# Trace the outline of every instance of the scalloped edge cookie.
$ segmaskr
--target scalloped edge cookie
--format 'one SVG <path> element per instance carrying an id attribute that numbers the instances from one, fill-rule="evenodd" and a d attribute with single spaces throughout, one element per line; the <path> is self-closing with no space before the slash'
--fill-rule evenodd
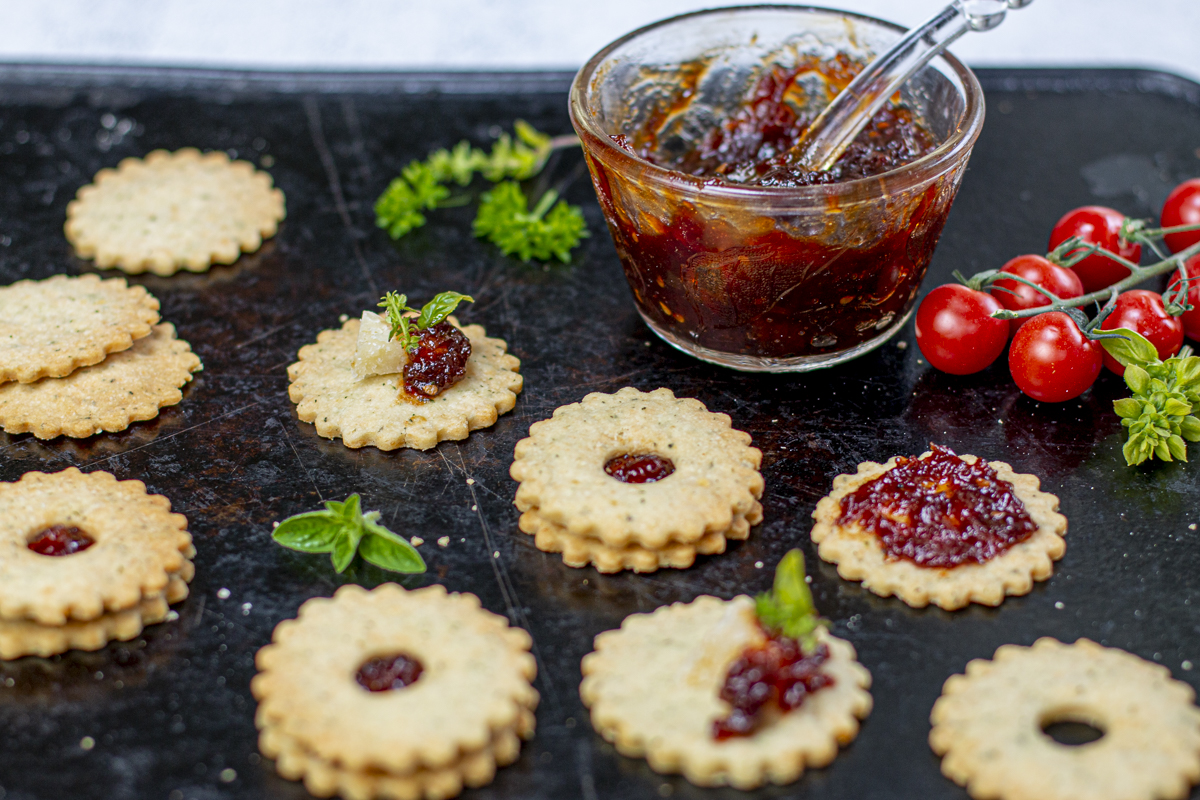
<path id="1" fill-rule="evenodd" d="M 214 263 L 231 264 L 244 252 L 258 251 L 264 238 L 273 237 L 286 213 L 283 192 L 272 186 L 272 177 L 245 161 L 232 161 L 222 150 L 203 154 L 191 147 L 174 151 L 154 150 L 143 158 L 124 158 L 115 169 L 101 169 L 90 184 L 82 187 L 68 205 L 64 232 L 80 258 L 93 259 L 99 268 L 118 268 L 133 275 L 148 271 L 167 277 L 182 269 L 203 273 Z"/>
<path id="2" fill-rule="evenodd" d="M 839 525 L 841 499 L 896 466 L 897 456 L 884 463 L 862 462 L 855 475 L 841 474 L 834 479 L 832 492 L 819 501 L 813 513 L 815 524 L 810 534 L 822 560 L 835 564 L 842 579 L 862 582 L 863 587 L 882 597 L 894 595 L 910 606 L 921 608 L 931 603 L 949 611 L 963 608 L 972 602 L 997 607 L 1007 597 L 1030 593 L 1035 581 L 1047 580 L 1053 572 L 1053 562 L 1064 556 L 1067 519 L 1057 512 L 1059 501 L 1056 496 L 1039 490 L 1040 481 L 1036 476 L 1014 472 L 1006 462 L 987 461 L 1001 480 L 1008 482 L 1039 528 L 1028 537 L 983 564 L 967 563 L 949 569 L 921 567 L 907 560 L 887 557 L 876 536 L 855 525 L 847 527 Z M 977 455 L 958 455 L 969 464 L 979 459 Z M 918 458 L 924 459 L 932 454 L 928 451 Z"/>
<path id="3" fill-rule="evenodd" d="M 1002 645 L 990 660 L 976 659 L 968 663 L 964 673 L 949 677 L 931 711 L 930 747 L 942 758 L 941 771 L 979 800 L 1171 800 L 1188 797 L 1189 787 L 1200 780 L 1200 710 L 1194 704 L 1195 690 L 1170 676 L 1169 670 L 1120 649 L 1105 647 L 1083 638 L 1070 645 L 1043 636 L 1030 647 Z M 1042 732 L 1044 724 L 1059 721 L 1085 722 L 1103 730 L 1104 736 L 1090 744 L 1074 746 L 1061 745 Z"/>
<path id="4" fill-rule="evenodd" d="M 400 399 L 400 374 L 373 376 L 354 381 L 351 365 L 355 354 L 360 319 L 347 319 L 340 329 L 322 330 L 315 343 L 300 348 L 298 361 L 288 366 L 289 394 L 301 421 L 313 423 L 319 436 L 326 438 L 341 438 L 346 447 L 357 448 L 372 445 L 383 451 L 407 447 L 426 451 L 442 441 L 465 439 L 471 431 L 493 426 L 499 416 L 512 410 L 523 385 L 519 359 L 506 353 L 507 343 L 502 339 L 487 337 L 483 325 L 460 325 L 452 315 L 448 320 L 470 339 L 472 349 L 463 378 L 428 402 L 420 403 Z"/>
<path id="5" fill-rule="evenodd" d="M 596 539 L 610 547 L 622 548 L 632 544 L 658 551 L 673 543 L 694 544 L 707 534 L 729 531 L 736 515 L 749 516 L 762 496 L 761 451 L 751 446 L 749 434 L 732 428 L 730 416 L 708 411 L 699 400 L 677 397 L 665 387 L 646 393 L 627 386 L 614 394 L 592 393 L 579 402 L 557 408 L 551 418 L 532 424 L 527 438 L 517 443 L 509 475 L 519 483 L 514 503 L 521 512 L 535 511 L 541 519 L 566 529 L 571 535 Z M 676 469 L 667 477 L 654 483 L 626 484 L 608 475 L 603 467 L 610 458 L 625 453 L 655 453 L 670 458 Z"/>
<path id="6" fill-rule="evenodd" d="M 726 601 L 709 596 L 626 617 L 619 629 L 602 633 L 595 638 L 595 650 L 583 658 L 580 692 L 596 730 L 625 756 L 646 758 L 651 769 L 663 774 L 679 773 L 696 786 L 729 786 L 746 791 L 768 783 L 784 784 L 797 780 L 806 768 L 828 765 L 842 746 L 853 740 L 872 706 L 869 671 L 857 662 L 853 645 L 822 630 L 819 635 L 831 653 L 823 668 L 836 683 L 809 696 L 799 709 L 780 715 L 752 735 L 719 741 L 712 738 L 712 722 L 728 713 L 729 706 L 718 696 L 730 664 L 749 646 L 762 641 L 762 633 L 755 620 L 754 601 L 745 595 Z"/>
<path id="7" fill-rule="evenodd" d="M 108 354 L 129 349 L 135 341 L 151 334 L 151 327 L 160 320 L 159 301 L 142 286 L 128 286 L 124 277 L 102 280 L 96 275 L 87 274 L 79 276 L 56 275 L 43 280 L 23 280 L 0 288 L 0 384 L 12 381 L 30 383 L 45 377 L 64 377 L 81 367 L 100 363 Z"/>

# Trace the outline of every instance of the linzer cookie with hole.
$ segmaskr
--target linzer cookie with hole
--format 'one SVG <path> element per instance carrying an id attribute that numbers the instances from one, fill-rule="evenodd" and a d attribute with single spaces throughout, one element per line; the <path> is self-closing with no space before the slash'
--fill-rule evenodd
<path id="1" fill-rule="evenodd" d="M 931 712 L 930 746 L 942 759 L 942 772 L 980 800 L 1171 800 L 1188 797 L 1190 786 L 1200 781 L 1200 710 L 1194 704 L 1195 692 L 1188 684 L 1172 679 L 1167 668 L 1118 649 L 1104 647 L 1084 638 L 1071 645 L 1043 637 L 1029 647 L 1002 645 L 991 659 L 970 661 L 964 675 L 950 676 Z M 1064 722 L 1084 723 L 1102 734 L 1099 739 L 1080 745 L 1061 744 L 1046 733 L 1052 724 Z"/>
<path id="2" fill-rule="evenodd" d="M 1058 497 L 1040 490 L 1037 476 L 1015 473 L 1007 463 L 986 461 L 970 454 L 961 456 L 935 444 L 931 451 L 915 458 L 895 457 L 884 464 L 863 462 L 855 475 L 840 475 L 834 480 L 832 493 L 819 502 L 813 514 L 816 521 L 811 533 L 821 558 L 837 565 L 839 575 L 848 580 L 862 581 L 864 587 L 881 596 L 895 595 L 910 606 L 921 607 L 931 603 L 949 611 L 974 603 L 996 606 L 1008 595 L 1028 594 L 1035 582 L 1051 577 L 1054 562 L 1065 553 L 1066 518 L 1058 512 Z"/>
<path id="3" fill-rule="evenodd" d="M 723 553 L 728 539 L 747 539 L 751 526 L 762 521 L 761 452 L 750 445 L 750 435 L 732 428 L 729 416 L 710 412 L 698 400 L 678 398 L 665 387 L 647 393 L 627 386 L 614 394 L 592 393 L 579 402 L 558 408 L 550 419 L 532 424 L 529 437 L 517 443 L 510 475 L 520 483 L 514 503 L 521 512 L 520 529 L 535 536 L 535 545 L 547 552 L 562 552 L 565 563 L 578 568 L 592 563 L 602 572 L 615 572 L 626 568 L 645 573 L 663 567 L 688 568 L 698 554 Z"/>
<path id="4" fill-rule="evenodd" d="M 130 287 L 123 278 L 103 280 L 94 275 L 73 276 L 57 275 L 41 281 L 25 280 L 0 288 L 0 384 L 11 381 L 29 383 L 45 377 L 63 377 L 81 367 L 100 363 L 108 354 L 129 349 L 135 341 L 149 335 L 152 327 L 159 319 L 159 302 L 141 286 Z"/>
<path id="5" fill-rule="evenodd" d="M 501 414 L 511 411 L 523 386 L 519 359 L 506 353 L 507 345 L 503 339 L 488 337 L 482 325 L 462 325 L 449 313 L 460 302 L 472 299 L 451 291 L 440 294 L 418 312 L 407 307 L 405 297 L 391 292 L 379 305 L 387 307 L 387 314 L 364 311 L 361 318 L 346 320 L 341 329 L 320 331 L 316 344 L 307 345 L 299 351 L 299 360 L 288 367 L 290 397 L 301 421 L 313 423 L 319 436 L 341 439 L 347 447 L 356 448 L 371 445 L 385 451 L 407 446 L 422 450 L 432 448 L 440 441 L 465 439 L 470 431 L 492 426 Z"/>
<path id="6" fill-rule="evenodd" d="M 224 152 L 201 153 L 193 147 L 171 152 L 156 149 L 143 159 L 125 158 L 116 169 L 102 169 L 67 207 L 66 235 L 80 258 L 94 259 L 99 268 L 115 267 L 129 273 L 151 272 L 165 277 L 183 269 L 198 273 L 208 270 L 213 263 L 232 264 L 242 252 L 257 251 L 263 239 L 273 236 L 285 214 L 283 193 L 272 185 L 271 177 L 244 161 L 231 161 Z"/>
<path id="7" fill-rule="evenodd" d="M 661 773 L 678 773 L 698 786 L 730 786 L 747 791 L 767 783 L 785 784 L 797 780 L 806 768 L 824 766 L 834 760 L 840 746 L 852 741 L 872 705 L 869 672 L 857 662 L 853 645 L 826 632 L 813 607 L 799 551 L 792 551 L 780 562 L 773 591 L 753 599 L 742 595 L 726 602 L 709 596 L 625 618 L 619 630 L 602 633 L 595 638 L 595 650 L 582 661 L 581 695 L 596 730 L 625 756 L 646 758 L 651 769 Z"/>
<path id="8" fill-rule="evenodd" d="M 147 493 L 142 481 L 120 481 L 106 472 L 83 473 L 71 467 L 57 474 L 30 472 L 14 483 L 0 483 L 0 658 L 10 659 L 28 655 L 48 656 L 71 649 L 97 650 L 112 639 L 126 640 L 137 636 L 145 625 L 161 621 L 168 616 L 168 605 L 185 599 L 194 573 L 192 541 L 183 515 L 171 513 L 168 499 Z"/>
<path id="9" fill-rule="evenodd" d="M 63 378 L 45 378 L 34 383 L 0 385 L 0 428 L 11 434 L 30 432 L 40 439 L 49 439 L 62 435 L 75 438 L 84 438 L 104 432 L 124 431 L 132 422 L 153 419 L 162 408 L 182 401 L 182 388 L 202 366 L 200 359 L 192 352 L 188 342 L 176 338 L 174 326 L 168 322 L 154 326 L 152 334 L 137 340 L 130 349 L 111 354 L 100 363 L 77 370 Z"/>
<path id="10" fill-rule="evenodd" d="M 497 769 L 516 760 L 523 739 L 532 738 L 538 694 L 531 684 L 537 672 L 529 635 L 522 629 L 509 627 L 507 619 L 483 610 L 474 594 L 448 594 L 440 584 L 410 592 L 392 583 L 371 591 L 352 585 L 341 587 L 332 598 L 317 598 L 302 604 L 297 619 L 280 622 L 270 643 L 255 658 L 259 670 L 250 687 L 259 704 L 256 723 L 260 731 L 260 748 L 284 778 L 303 781 L 308 792 L 321 798 L 337 794 L 348 800 L 371 800 L 376 797 L 440 800 L 491 782 Z"/>

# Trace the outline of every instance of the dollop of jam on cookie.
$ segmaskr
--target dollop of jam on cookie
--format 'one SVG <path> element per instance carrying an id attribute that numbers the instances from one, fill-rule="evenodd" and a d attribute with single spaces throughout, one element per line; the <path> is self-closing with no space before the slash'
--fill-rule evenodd
<path id="1" fill-rule="evenodd" d="M 657 482 L 671 475 L 675 470 L 674 463 L 668 458 L 652 453 L 647 454 L 625 454 L 616 456 L 605 462 L 604 469 L 607 474 L 625 483 L 641 484 Z"/>
<path id="2" fill-rule="evenodd" d="M 824 643 L 817 644 L 808 654 L 799 641 L 776 633 L 766 632 L 768 637 L 763 644 L 747 649 L 730 667 L 720 692 L 720 698 L 733 707 L 726 717 L 714 721 L 712 735 L 718 740 L 751 735 L 762 722 L 762 709 L 771 703 L 782 712 L 789 712 L 799 707 L 811 693 L 834 684 L 834 679 L 820 670 L 830 654 Z"/>
<path id="3" fill-rule="evenodd" d="M 424 401 L 436 396 L 463 378 L 471 351 L 469 338 L 448 322 L 443 321 L 416 333 L 417 342 L 415 349 L 410 350 L 408 363 L 402 368 L 404 391 L 414 398 Z"/>
<path id="4" fill-rule="evenodd" d="M 85 550 L 94 544 L 95 540 L 85 532 L 76 527 L 57 524 L 41 531 L 29 540 L 27 547 L 36 553 L 47 556 L 62 556 L 74 554 Z"/>
<path id="5" fill-rule="evenodd" d="M 359 669 L 356 675 L 356 679 L 359 685 L 371 692 L 381 692 L 402 689 L 412 684 L 418 680 L 423 671 L 423 667 L 419 660 L 403 654 L 398 654 L 391 656 L 385 656 L 369 659 Z"/>
<path id="6" fill-rule="evenodd" d="M 840 524 L 855 523 L 877 536 L 888 557 L 906 559 L 925 568 L 952 568 L 968 562 L 983 563 L 1031 536 L 1038 527 L 1009 483 L 1000 479 L 985 459 L 969 464 L 944 447 L 931 445 L 932 455 L 924 459 L 899 457 L 894 468 L 842 498 Z"/>

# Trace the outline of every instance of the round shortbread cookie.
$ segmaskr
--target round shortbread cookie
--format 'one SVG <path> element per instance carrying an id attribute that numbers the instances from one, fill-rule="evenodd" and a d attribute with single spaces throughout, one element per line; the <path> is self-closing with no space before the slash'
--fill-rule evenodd
<path id="1" fill-rule="evenodd" d="M 651 550 L 663 550 L 669 543 L 692 544 L 708 534 L 729 531 L 736 515 L 750 516 L 762 494 L 761 451 L 751 446 L 749 434 L 732 428 L 728 415 L 709 412 L 699 400 L 677 397 L 666 387 L 645 393 L 628 386 L 613 394 L 592 393 L 579 402 L 558 408 L 550 419 L 532 424 L 529 437 L 517 443 L 510 475 L 520 483 L 514 503 L 521 512 L 536 511 L 541 519 L 562 527 L 575 536 L 594 538 L 613 548 L 635 544 Z M 625 483 L 605 473 L 605 464 L 616 455 L 653 453 L 671 459 L 675 472 L 653 483 Z"/>
<path id="2" fill-rule="evenodd" d="M 697 555 L 711 555 L 724 553 L 728 540 L 744 540 L 749 537 L 750 527 L 762 521 L 762 505 L 757 503 L 749 515 L 735 515 L 729 531 L 705 533 L 700 539 L 690 544 L 670 543 L 656 551 L 634 543 L 620 547 L 610 546 L 595 538 L 571 534 L 566 528 L 544 520 L 533 510 L 523 513 L 518 523 L 521 531 L 535 536 L 535 545 L 544 552 L 561 553 L 565 564 L 578 568 L 593 564 L 601 573 L 613 573 L 628 569 L 638 572 L 651 572 L 661 568 L 688 568 L 693 564 Z"/>
<path id="3" fill-rule="evenodd" d="M 147 494 L 144 483 L 134 480 L 120 481 L 106 472 L 82 473 L 76 468 L 54 473 L 28 472 L 16 483 L 0 483 L 0 619 L 31 620 L 44 625 L 65 625 L 69 620 L 92 621 L 103 614 L 134 608 L 146 598 L 166 592 L 172 574 L 189 580 L 193 569 L 189 559 L 194 554 L 185 516 L 170 512 L 170 503 L 164 496 Z M 40 555 L 28 548 L 29 538 L 54 525 L 76 526 L 95 540 L 89 548 L 71 555 L 53 557 Z"/>
<path id="4" fill-rule="evenodd" d="M 341 329 L 320 331 L 316 344 L 306 345 L 299 352 L 299 361 L 288 366 L 289 394 L 301 421 L 313 423 L 320 437 L 341 438 L 346 447 L 357 448 L 372 445 L 384 451 L 405 447 L 423 450 L 431 448 L 441 441 L 466 439 L 470 431 L 492 426 L 501 414 L 511 411 L 523 386 L 519 359 L 506 353 L 507 343 L 501 339 L 488 337 L 481 325 L 461 326 L 452 315 L 448 320 L 470 339 L 472 351 L 462 379 L 426 403 L 401 398 L 400 374 L 372 376 L 356 381 L 350 367 L 355 354 L 360 319 L 348 319 Z"/>
<path id="5" fill-rule="evenodd" d="M 834 479 L 832 493 L 819 501 L 813 513 L 815 524 L 810 535 L 822 560 L 836 564 L 841 578 L 862 582 L 863 587 L 883 597 L 894 595 L 910 606 L 923 607 L 931 603 L 947 610 L 957 610 L 972 602 L 993 606 L 999 605 L 1007 595 L 1029 594 L 1035 581 L 1047 580 L 1053 572 L 1053 561 L 1064 556 L 1067 519 L 1057 511 L 1060 502 L 1055 495 L 1040 491 L 1038 477 L 1014 472 L 1006 462 L 988 461 L 1000 480 L 1007 482 L 1039 528 L 1027 538 L 984 563 L 966 563 L 950 568 L 927 568 L 905 559 L 888 557 L 876 536 L 856 525 L 839 525 L 841 499 L 894 467 L 898 458 L 894 457 L 884 464 L 863 461 L 855 475 L 841 474 Z M 960 455 L 963 461 L 974 463 L 979 459 L 972 455 Z M 920 458 L 931 456 L 927 451 Z"/>
<path id="6" fill-rule="evenodd" d="M 965 675 L 951 675 L 931 712 L 930 746 L 942 758 L 941 771 L 979 800 L 1167 800 L 1187 797 L 1190 786 L 1200 780 L 1200 715 L 1191 686 L 1171 678 L 1168 669 L 1115 648 L 1104 647 L 1084 638 L 1069 646 L 1051 638 L 1041 638 L 1031 647 L 1001 645 L 991 661 L 979 659 L 969 662 Z M 1047 724 L 1064 721 L 1083 722 L 1104 731 L 1102 738 L 1084 745 L 1061 745 L 1042 731 Z"/>
<path id="7" fill-rule="evenodd" d="M 125 158 L 115 169 L 103 169 L 95 175 L 93 183 L 80 188 L 75 199 L 68 204 L 65 233 L 80 258 L 94 258 L 98 268 L 117 268 L 133 274 L 149 271 L 165 277 L 183 269 L 202 273 L 214 263 L 231 264 L 243 253 L 258 250 L 264 238 L 272 237 L 285 214 L 283 193 L 272 185 L 271 176 L 245 161 L 231 161 L 223 151 L 202 154 L 193 147 L 171 152 L 156 149 L 143 159 Z"/>
<path id="8" fill-rule="evenodd" d="M 192 353 L 189 343 L 175 338 L 175 327 L 168 322 L 154 326 L 152 334 L 136 341 L 131 348 L 110 355 L 101 363 L 78 370 L 63 378 L 47 378 L 34 383 L 0 385 L 0 428 L 11 434 L 31 432 L 40 439 L 50 439 L 61 435 L 83 439 L 100 433 L 124 431 L 132 422 L 154 419 L 162 407 L 174 405 L 182 400 L 181 388 L 192 379 L 192 374 L 203 368 L 199 357 Z"/>
<path id="9" fill-rule="evenodd" d="M 57 275 L 41 281 L 25 280 L 0 288 L 0 383 L 11 381 L 29 383 L 44 377 L 63 377 L 80 367 L 100 363 L 108 354 L 128 349 L 136 340 L 148 335 L 159 318 L 159 302 L 141 286 L 128 286 L 124 278 L 102 280 L 96 275 L 75 276 Z"/>
<path id="10" fill-rule="evenodd" d="M 678 773 L 699 786 L 729 785 L 746 791 L 768 782 L 780 784 L 796 781 L 806 767 L 821 767 L 832 761 L 840 747 L 856 737 L 860 722 L 872 708 L 869 672 L 856 661 L 853 645 L 820 629 L 819 639 L 828 646 L 830 655 L 822 669 L 835 683 L 810 695 L 798 709 L 779 715 L 752 735 L 717 741 L 712 737 L 713 721 L 725 716 L 731 707 L 718 696 L 729 667 L 747 647 L 761 642 L 764 636 L 755 619 L 754 600 L 743 595 L 728 601 L 705 595 L 688 604 L 678 603 L 647 614 L 634 614 L 626 618 L 619 629 L 597 635 L 594 651 L 583 658 L 581 695 L 597 731 L 627 757 L 646 757 L 650 767 L 659 773 Z"/>
<path id="11" fill-rule="evenodd" d="M 529 650 L 532 642 L 525 630 L 509 627 L 506 619 L 481 609 L 474 594 L 448 594 L 440 584 L 409 592 L 392 583 L 369 592 L 355 585 L 343 586 L 332 599 L 316 598 L 302 605 L 297 619 L 284 621 L 276 628 L 272 643 L 259 651 L 256 660 L 259 671 L 250 686 L 260 704 L 256 717 L 265 754 L 284 757 L 280 772 L 291 778 L 303 778 L 312 793 L 330 794 L 336 777 L 339 792 L 346 783 L 364 774 L 423 782 L 423 775 L 459 768 L 458 787 L 481 775 L 479 759 L 491 748 L 493 762 L 511 755 L 511 734 L 525 739 L 532 735 L 538 695 L 531 685 L 537 666 Z M 366 660 L 399 654 L 414 658 L 424 667 L 417 681 L 401 689 L 371 693 L 356 683 L 356 672 Z M 431 789 L 423 795 L 429 798 L 451 796 Z M 448 786 L 443 777 L 433 783 Z"/>

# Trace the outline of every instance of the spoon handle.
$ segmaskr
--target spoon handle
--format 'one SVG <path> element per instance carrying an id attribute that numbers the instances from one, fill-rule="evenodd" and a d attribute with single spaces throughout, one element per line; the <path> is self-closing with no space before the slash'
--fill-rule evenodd
<path id="1" fill-rule="evenodd" d="M 916 72 L 951 43 L 967 32 L 991 30 L 1002 22 L 1008 8 L 1022 8 L 1033 0 L 953 0 L 950 5 L 935 14 L 923 24 L 909 31 L 887 51 L 874 59 L 846 86 L 821 113 L 791 151 L 795 163 L 804 168 L 819 171 L 828 170 L 889 98 Z"/>

